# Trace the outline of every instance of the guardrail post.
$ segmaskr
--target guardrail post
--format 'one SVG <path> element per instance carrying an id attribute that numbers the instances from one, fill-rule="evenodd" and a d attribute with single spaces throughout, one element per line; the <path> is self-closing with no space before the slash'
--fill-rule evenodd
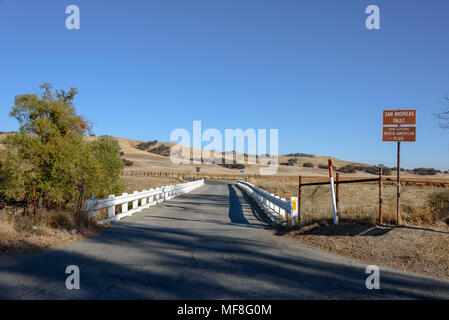
<path id="1" fill-rule="evenodd" d="M 168 186 L 166 186 L 162 188 L 163 196 L 163 201 L 167 201 L 167 196 L 168 192 L 166 191 L 167 187 Z"/>
<path id="2" fill-rule="evenodd" d="M 146 205 L 147 201 L 147 197 L 143 197 L 141 200 L 141 206 L 142 206 Z M 147 190 L 143 190 L 142 192 L 147 192 Z"/>
<path id="3" fill-rule="evenodd" d="M 280 215 L 282 215 L 285 219 L 286 217 L 286 211 L 284 209 L 280 208 Z M 282 202 L 283 201 L 287 200 L 285 198 L 281 198 Z"/>
<path id="4" fill-rule="evenodd" d="M 160 201 L 159 202 L 160 198 L 160 193 L 159 193 L 155 195 L 155 198 L 157 205 Z M 157 191 L 161 191 L 161 189 L 159 188 L 154 189 Z"/>
<path id="5" fill-rule="evenodd" d="M 128 202 L 122 204 L 121 213 L 124 213 L 128 212 Z M 123 193 L 122 196 L 126 196 L 129 194 L 127 193 Z"/>
<path id="6" fill-rule="evenodd" d="M 138 206 L 138 199 L 136 200 L 134 200 L 132 205 L 132 209 L 136 209 Z M 139 191 L 134 191 L 133 194 L 137 194 L 138 192 Z"/>
<path id="7" fill-rule="evenodd" d="M 113 217 L 115 214 L 115 205 L 108 208 L 108 217 Z M 110 195 L 109 194 L 108 199 L 113 201 L 115 199 L 115 195 Z"/>
<path id="8" fill-rule="evenodd" d="M 280 208 L 276 205 L 274 203 L 274 211 L 279 214 L 280 214 Z M 280 199 L 280 197 L 279 196 L 275 196 L 275 198 Z"/>
<path id="9" fill-rule="evenodd" d="M 154 195 L 151 195 L 149 198 L 149 204 L 152 205 L 153 205 L 154 199 Z M 150 192 L 154 191 L 154 188 L 150 188 L 149 192 L 150 190 Z"/>

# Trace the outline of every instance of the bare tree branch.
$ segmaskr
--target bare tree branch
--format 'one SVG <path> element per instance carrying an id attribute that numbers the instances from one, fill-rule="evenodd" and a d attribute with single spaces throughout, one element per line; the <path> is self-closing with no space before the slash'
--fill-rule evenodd
<path id="1" fill-rule="evenodd" d="M 439 121 L 439 124 L 440 128 L 447 129 L 449 129 L 449 98 L 447 94 L 446 95 L 444 98 L 444 108 L 446 109 L 439 113 L 436 113 L 435 116 Z"/>

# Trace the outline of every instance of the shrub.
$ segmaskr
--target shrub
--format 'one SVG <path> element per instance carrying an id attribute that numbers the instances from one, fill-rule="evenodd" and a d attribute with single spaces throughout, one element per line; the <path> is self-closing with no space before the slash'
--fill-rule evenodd
<path id="1" fill-rule="evenodd" d="M 382 164 L 380 164 L 376 167 L 370 167 L 370 172 L 368 173 L 379 174 L 379 168 L 382 168 L 382 171 L 383 175 L 391 175 L 392 171 L 392 168 L 390 168 Z M 373 169 L 376 168 L 378 169 Z M 375 172 L 377 173 L 374 173 Z"/>
<path id="2" fill-rule="evenodd" d="M 106 137 L 101 137 L 88 144 L 89 150 L 95 160 L 96 170 L 93 174 L 89 175 L 89 184 L 95 193 L 102 197 L 104 197 L 111 193 L 114 194 L 120 193 L 124 188 L 123 184 L 120 178 L 120 173 L 123 168 L 123 163 L 119 154 L 120 150 L 118 142 L 112 138 Z"/>
<path id="3" fill-rule="evenodd" d="M 170 156 L 170 147 L 163 145 L 161 145 L 159 146 L 149 150 L 148 152 L 164 156 Z"/>
<path id="4" fill-rule="evenodd" d="M 113 193 L 119 193 L 123 188 L 120 178 L 120 172 L 123 167 L 120 157 L 118 142 L 108 137 L 103 137 L 88 143 L 83 138 L 83 134 L 90 131 L 87 121 L 77 114 L 72 102 L 77 92 L 73 87 L 67 93 L 63 90 L 54 90 L 49 84 L 42 84 L 42 95 L 28 94 L 16 96 L 15 103 L 9 115 L 16 118 L 20 125 L 20 132 L 8 135 L 4 140 L 5 148 L 5 159 L 3 164 L 0 168 L 0 195 L 8 199 L 17 201 L 28 200 L 32 198 L 32 186 L 34 181 L 38 195 L 42 199 L 44 205 L 48 207 L 69 207 L 76 202 L 81 191 L 88 195 L 95 191 L 96 196 L 103 197 Z"/>
<path id="5" fill-rule="evenodd" d="M 417 168 L 413 169 L 413 172 L 418 175 L 435 175 L 439 172 L 436 169 L 432 168 Z"/>
<path id="6" fill-rule="evenodd" d="M 327 165 L 318 164 L 318 168 L 323 169 L 324 169 L 328 170 L 329 168 L 329 166 Z M 336 170 L 336 168 L 333 164 L 332 168 L 335 170 Z"/>
<path id="7" fill-rule="evenodd" d="M 289 158 L 287 162 L 281 163 L 281 165 L 294 166 L 297 161 L 297 159 L 295 158 Z"/>
<path id="8" fill-rule="evenodd" d="M 217 164 L 219 165 L 226 168 L 231 169 L 240 169 L 240 170 L 245 168 L 245 165 L 243 164 L 235 164 L 237 163 L 229 164 L 223 163 L 221 164 Z"/>
<path id="9" fill-rule="evenodd" d="M 365 172 L 372 174 L 378 175 L 379 173 L 379 168 L 376 166 L 370 166 L 372 167 L 367 167 L 365 170 Z"/>
<path id="10" fill-rule="evenodd" d="M 310 162 L 305 162 L 303 165 L 303 167 L 312 168 L 314 168 L 314 164 Z"/>
<path id="11" fill-rule="evenodd" d="M 383 174 L 384 175 L 391 175 L 392 171 L 391 169 L 385 166 L 381 165 L 377 166 L 366 167 L 364 171 L 371 174 L 378 175 L 379 173 L 379 168 L 382 168 Z"/>
<path id="12" fill-rule="evenodd" d="M 433 217 L 434 221 L 442 221 L 446 223 L 447 224 L 449 224 L 449 190 L 445 190 L 437 192 L 436 192 L 430 197 L 429 204 L 433 212 Z"/>
<path id="13" fill-rule="evenodd" d="M 139 143 L 136 147 L 138 149 L 143 151 L 147 150 L 152 146 L 156 144 L 157 144 L 158 141 L 157 140 L 153 140 L 153 141 Z"/>
<path id="14" fill-rule="evenodd" d="M 126 159 L 122 159 L 123 165 L 126 166 L 131 166 L 135 163 L 134 162 Z"/>
<path id="15" fill-rule="evenodd" d="M 284 156 L 291 157 L 308 157 L 312 158 L 316 156 L 312 154 L 300 153 L 291 153 L 293 154 L 288 154 Z"/>
<path id="16" fill-rule="evenodd" d="M 343 173 L 355 173 L 356 171 L 355 167 L 351 165 L 346 165 L 338 169 L 336 170 Z"/>

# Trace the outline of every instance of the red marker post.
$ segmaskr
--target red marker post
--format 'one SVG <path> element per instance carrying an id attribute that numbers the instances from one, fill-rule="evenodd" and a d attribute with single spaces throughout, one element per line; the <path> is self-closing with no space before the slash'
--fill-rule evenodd
<path id="1" fill-rule="evenodd" d="M 332 204 L 333 208 L 334 224 L 338 224 L 338 215 L 336 201 L 335 191 L 334 186 L 333 169 L 332 164 L 332 160 L 330 159 L 328 160 L 329 172 L 330 182 L 331 190 Z"/>

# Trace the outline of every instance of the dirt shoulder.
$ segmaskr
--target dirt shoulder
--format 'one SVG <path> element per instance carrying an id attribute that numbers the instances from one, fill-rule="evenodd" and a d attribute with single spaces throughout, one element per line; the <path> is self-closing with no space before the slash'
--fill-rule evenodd
<path id="1" fill-rule="evenodd" d="M 449 228 L 443 226 L 436 228 L 405 226 L 400 227 L 365 225 L 336 225 L 325 223 L 315 224 L 300 229 L 287 232 L 283 236 L 296 239 L 305 246 L 352 258 L 363 263 L 389 267 L 400 270 L 422 274 L 428 276 L 449 280 Z"/>
<path id="2" fill-rule="evenodd" d="M 12 223 L 4 219 L 0 219 L 0 253 L 26 253 L 38 251 L 72 242 L 81 241 L 89 237 L 99 235 L 104 227 L 92 227 L 88 229 L 69 231 L 57 228 L 53 228 L 43 225 L 38 225 L 26 230 L 17 230 L 17 227 Z"/>

